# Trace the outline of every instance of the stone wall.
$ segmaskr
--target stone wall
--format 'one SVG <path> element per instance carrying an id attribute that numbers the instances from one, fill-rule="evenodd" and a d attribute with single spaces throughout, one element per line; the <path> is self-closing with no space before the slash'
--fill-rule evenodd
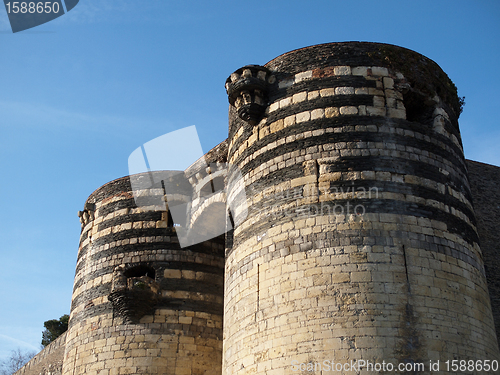
<path id="1" fill-rule="evenodd" d="M 491 301 L 493 314 L 495 321 L 497 336 L 500 332 L 500 229 L 500 167 L 467 160 L 467 164 L 474 207 L 476 213 L 478 232 L 480 239 L 480 244 L 484 260 L 486 274 Z"/>
<path id="2" fill-rule="evenodd" d="M 225 82 L 230 98 L 229 138 L 206 154 L 205 162 L 220 165 L 228 159 L 243 174 L 248 198 L 248 216 L 239 218 L 236 210 L 234 221 L 243 223 L 225 236 L 226 253 L 223 249 L 224 236 L 181 249 L 162 186 L 158 184 L 134 194 L 132 181 L 152 177 L 139 175 L 114 180 L 92 193 L 80 214 L 82 228 L 68 332 L 37 355 L 16 374 L 160 374 L 193 375 L 282 374 L 295 373 L 293 363 L 320 363 L 324 360 L 421 363 L 431 360 L 499 360 L 493 317 L 500 328 L 500 261 L 499 248 L 500 168 L 464 160 L 458 122 L 460 106 L 455 86 L 434 62 L 412 51 L 389 45 L 357 42 L 320 45 L 289 52 L 263 66 L 242 67 Z M 212 184 L 210 174 L 217 175 L 200 160 L 186 171 L 195 196 L 176 195 L 180 202 L 193 199 L 193 210 L 205 208 L 205 187 Z"/>
<path id="3" fill-rule="evenodd" d="M 294 363 L 321 363 L 325 360 L 420 363 L 431 360 L 499 358 L 495 333 L 458 126 L 459 107 L 454 85 L 434 62 L 416 53 L 398 47 L 366 43 L 332 43 L 289 52 L 265 65 L 266 70 L 248 66 L 240 69 L 228 79 L 227 88 L 234 106 L 230 106 L 229 160 L 242 170 L 249 199 L 248 218 L 228 238 L 226 252 L 223 374 L 292 374 Z M 267 80 L 270 104 L 260 122 L 255 120 L 256 106 L 265 94 L 257 79 Z M 235 89 L 241 89 L 241 98 L 235 98 Z"/>
<path id="4" fill-rule="evenodd" d="M 46 347 L 28 362 L 25 366 L 15 373 L 17 375 L 62 375 L 62 369 L 66 338 L 66 333 L 64 333 Z"/>
<path id="5" fill-rule="evenodd" d="M 185 248 L 180 247 L 174 226 L 164 199 L 164 190 L 159 182 L 141 190 L 132 190 L 132 178 L 149 180 L 150 176 L 146 174 L 122 178 L 111 182 L 98 189 L 89 197 L 81 214 L 82 226 L 63 369 L 63 375 L 90 374 L 110 375 L 115 374 L 215 374 L 221 371 L 223 280 L 224 249 L 222 239 L 215 239 Z"/>

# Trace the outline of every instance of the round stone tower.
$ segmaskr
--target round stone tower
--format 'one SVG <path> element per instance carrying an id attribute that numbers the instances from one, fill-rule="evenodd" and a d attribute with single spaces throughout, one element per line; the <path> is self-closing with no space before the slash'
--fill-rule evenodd
<path id="1" fill-rule="evenodd" d="M 462 103 L 452 82 L 436 63 L 413 51 L 386 44 L 349 42 L 313 46 L 286 53 L 263 66 L 249 65 L 234 72 L 226 82 L 230 103 L 228 161 L 239 168 L 244 178 L 248 203 L 248 217 L 227 237 L 225 275 L 223 372 L 227 375 L 248 374 L 293 374 L 313 367 L 315 373 L 350 372 L 337 364 L 362 363 L 403 365 L 406 373 L 429 371 L 429 361 L 441 360 L 441 370 L 446 372 L 446 360 L 499 360 L 499 354 L 485 277 L 458 123 Z"/>
<path id="2" fill-rule="evenodd" d="M 161 177 L 144 174 L 117 179 L 99 188 L 87 199 L 84 211 L 80 212 L 82 228 L 63 368 L 63 375 L 90 374 L 183 374 L 210 375 L 221 372 L 224 243 L 222 237 L 181 249 L 176 233 L 176 227 L 165 203 L 165 193 L 160 182 L 140 191 L 132 190 L 131 179 L 148 179 L 160 181 Z M 180 201 L 189 197 L 178 196 Z"/>

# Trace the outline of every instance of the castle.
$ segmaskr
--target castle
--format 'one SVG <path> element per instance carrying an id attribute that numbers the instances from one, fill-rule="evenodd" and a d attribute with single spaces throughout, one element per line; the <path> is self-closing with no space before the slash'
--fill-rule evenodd
<path id="1" fill-rule="evenodd" d="M 499 361 L 500 357 L 495 329 L 500 327 L 500 277 L 494 272 L 500 265 L 498 252 L 500 213 L 500 168 L 465 160 L 458 124 L 462 104 L 453 83 L 436 63 L 418 53 L 393 45 L 359 42 L 346 42 L 313 46 L 286 53 L 262 66 L 250 65 L 237 70 L 226 81 L 229 103 L 229 138 L 204 155 L 211 166 L 227 162 L 239 168 L 245 184 L 247 214 L 238 209 L 230 214 L 237 227 L 225 234 L 181 249 L 169 209 L 175 202 L 160 207 L 166 193 L 159 183 L 141 192 L 142 205 L 134 197 L 131 179 L 145 176 L 128 176 L 107 183 L 89 196 L 81 213 L 82 226 L 68 331 L 29 362 L 18 374 L 146 374 L 207 375 L 323 373 L 334 371 L 333 363 L 403 364 L 405 373 L 434 373 L 429 366 L 440 361 L 440 371 L 458 373 L 494 373 L 483 367 L 448 369 L 445 361 Z M 212 168 L 201 168 L 195 164 L 185 172 L 192 196 L 178 195 L 179 202 L 191 200 L 195 218 L 210 218 L 212 206 L 225 204 L 225 194 L 212 194 L 215 180 L 222 177 Z M 384 372 L 364 367 L 358 373 Z M 351 372 L 343 366 L 338 373 Z M 231 169 L 224 178 L 231 180 Z"/>

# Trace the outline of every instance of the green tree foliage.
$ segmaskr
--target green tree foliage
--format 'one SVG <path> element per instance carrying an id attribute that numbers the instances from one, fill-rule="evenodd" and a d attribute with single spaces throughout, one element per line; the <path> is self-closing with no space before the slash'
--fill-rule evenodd
<path id="1" fill-rule="evenodd" d="M 23 351 L 19 348 L 12 351 L 10 357 L 6 360 L 0 362 L 0 375 L 11 375 L 23 367 L 30 359 L 36 355 L 36 352 L 32 351 Z"/>
<path id="2" fill-rule="evenodd" d="M 460 113 L 460 115 L 463 111 L 463 109 L 465 105 L 465 96 L 461 97 L 459 97 Z"/>
<path id="3" fill-rule="evenodd" d="M 58 320 L 49 320 L 44 322 L 45 329 L 42 333 L 42 344 L 45 348 L 49 344 L 55 340 L 68 329 L 69 315 L 65 314 Z"/>

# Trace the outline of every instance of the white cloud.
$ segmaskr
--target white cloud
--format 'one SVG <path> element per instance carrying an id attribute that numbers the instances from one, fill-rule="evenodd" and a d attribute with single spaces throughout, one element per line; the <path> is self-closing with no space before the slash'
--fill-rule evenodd
<path id="1" fill-rule="evenodd" d="M 33 344 L 4 334 L 0 334 L 0 361 L 8 358 L 13 350 L 19 348 L 23 351 L 31 351 L 40 352 L 40 346 L 36 346 Z"/>

